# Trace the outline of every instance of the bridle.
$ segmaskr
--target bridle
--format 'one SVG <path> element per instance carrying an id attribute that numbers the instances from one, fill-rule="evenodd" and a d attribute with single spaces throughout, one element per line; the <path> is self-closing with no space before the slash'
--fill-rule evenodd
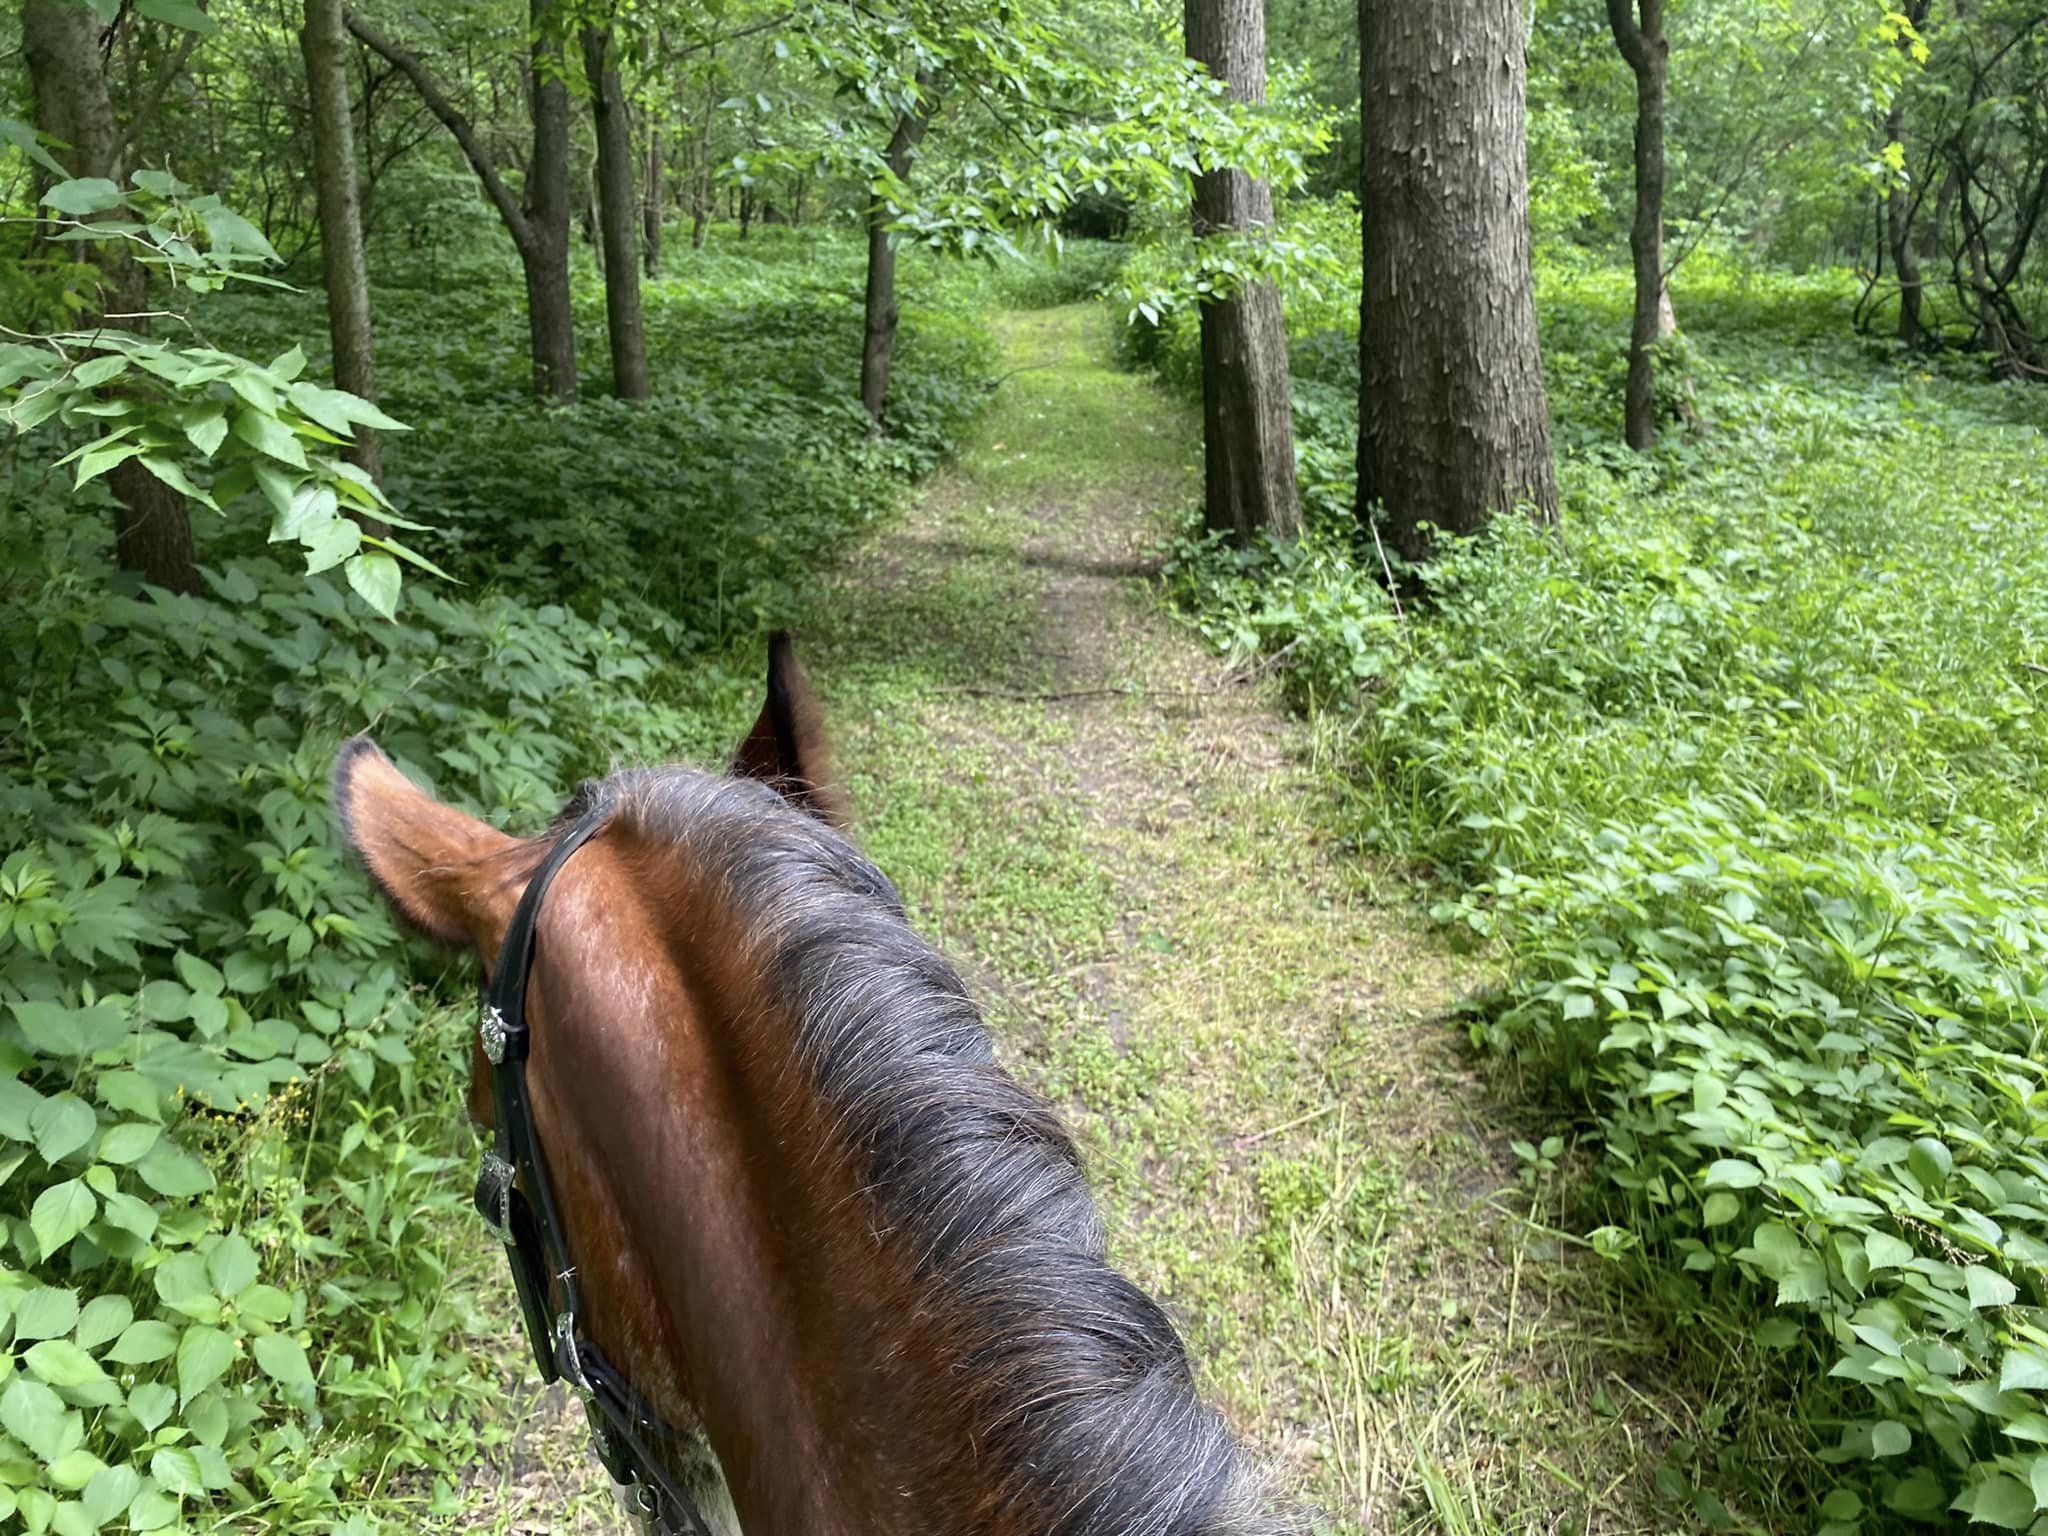
<path id="1" fill-rule="evenodd" d="M 526 988 L 535 950 L 539 912 L 548 887 L 570 857 L 606 824 L 603 811 L 590 810 L 558 839 L 526 887 L 510 922 L 494 972 L 481 983 L 479 1038 L 490 1068 L 497 1123 L 493 1146 L 483 1154 L 475 1194 L 475 1206 L 504 1243 L 530 1343 L 543 1381 L 566 1380 L 583 1400 L 598 1457 L 616 1484 L 631 1489 L 636 1512 L 650 1536 L 711 1536 L 698 1506 L 650 1443 L 679 1444 L 688 1437 L 664 1423 L 579 1328 L 580 1293 L 531 1113 L 525 1074 L 531 1036 L 525 1013 Z"/>

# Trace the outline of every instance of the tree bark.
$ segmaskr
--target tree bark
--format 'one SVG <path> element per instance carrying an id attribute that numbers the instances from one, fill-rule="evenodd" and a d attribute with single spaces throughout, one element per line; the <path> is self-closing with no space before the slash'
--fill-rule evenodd
<path id="1" fill-rule="evenodd" d="M 1897 328 L 1898 341 L 1910 348 L 1918 348 L 1927 341 L 1923 313 L 1924 286 L 1918 245 L 1914 233 L 1914 222 L 1923 192 L 1918 188 L 1891 187 L 1886 198 L 1886 233 L 1894 263 L 1900 294 L 1900 309 Z M 1906 91 L 1898 89 L 1886 115 L 1887 141 L 1906 147 Z M 1903 11 L 1916 33 L 1926 27 L 1931 0 L 1912 0 Z M 1912 41 L 1903 35 L 1896 46 L 1910 58 Z"/>
<path id="2" fill-rule="evenodd" d="M 63 0 L 24 0 L 22 11 L 23 50 L 33 95 L 33 114 L 37 127 L 57 141 L 52 150 L 71 176 L 125 181 L 122 140 L 101 64 L 98 24 L 90 8 Z M 117 567 L 139 574 L 145 582 L 178 593 L 196 592 L 200 587 L 188 510 L 183 497 L 132 459 L 116 467 L 107 479 L 118 504 L 114 520 Z M 129 257 L 122 241 L 105 241 L 90 247 L 102 274 L 103 313 L 108 324 L 140 332 L 147 323 L 137 318 L 146 307 L 146 271 Z"/>
<path id="3" fill-rule="evenodd" d="M 606 311 L 616 396 L 623 399 L 644 400 L 652 396 L 643 329 L 636 228 L 639 218 L 630 122 L 610 29 L 585 28 L 582 38 L 586 75 L 591 92 L 597 152 L 598 215 L 605 275 Z"/>
<path id="4" fill-rule="evenodd" d="M 351 11 L 344 17 L 350 32 L 406 77 L 431 113 L 455 139 L 513 239 L 522 261 L 529 312 L 529 329 L 535 390 L 543 399 L 574 400 L 577 390 L 574 332 L 569 283 L 569 106 L 561 35 L 560 0 L 529 0 L 532 149 L 527 169 L 525 204 L 516 200 L 466 117 L 452 104 L 416 55 L 387 39 Z"/>
<path id="5" fill-rule="evenodd" d="M 1655 364 L 1664 300 L 1662 249 L 1666 172 L 1664 107 L 1669 48 L 1663 25 L 1663 0 L 1607 0 L 1608 20 L 1618 48 L 1635 76 L 1637 101 L 1634 147 L 1635 210 L 1630 238 L 1635 290 L 1625 401 L 1625 438 L 1631 448 L 1641 451 L 1656 446 Z"/>
<path id="6" fill-rule="evenodd" d="M 570 225 L 570 105 L 562 31 L 562 0 L 530 0 L 532 124 L 532 148 L 528 167 L 525 211 L 534 252 L 525 262 L 533 344 L 535 388 L 543 397 L 566 401 L 576 398 L 578 386 L 569 275 Z"/>
<path id="7" fill-rule="evenodd" d="M 864 336 L 860 385 L 862 402 L 878 432 L 882 426 L 899 315 L 895 292 L 896 247 L 888 226 L 889 214 L 881 199 L 874 198 L 867 213 L 868 250 L 864 302 Z M 918 147 L 928 127 L 933 79 L 928 72 L 917 73 L 918 107 L 899 116 L 885 151 L 885 162 L 898 181 L 908 181 Z"/>
<path id="8" fill-rule="evenodd" d="M 335 381 L 338 387 L 374 402 L 377 398 L 371 310 L 363 247 L 347 66 L 348 42 L 342 0 L 306 0 L 300 44 L 307 74 L 316 198 Z M 374 428 L 358 423 L 345 456 L 381 484 L 383 476 L 380 439 Z M 368 531 L 381 536 L 389 529 L 359 517 Z"/>
<path id="9" fill-rule="evenodd" d="M 1289 362 L 1281 300 L 1276 284 L 1263 282 L 1246 285 L 1228 297 L 1203 303 L 1199 312 L 1203 366 L 1206 527 L 1231 534 L 1241 545 L 1262 529 L 1282 538 L 1299 537 L 1302 519 L 1294 463 Z M 1264 0 L 1184 0 L 1185 51 L 1225 85 L 1233 100 L 1255 104 L 1265 101 Z M 1274 222 L 1270 189 L 1240 170 L 1212 170 L 1196 178 L 1192 211 L 1195 236 L 1269 230 Z"/>
<path id="10" fill-rule="evenodd" d="M 644 274 L 650 279 L 658 276 L 661 244 L 663 205 L 662 151 L 659 125 L 649 122 L 642 195 L 642 257 Z"/>
<path id="11" fill-rule="evenodd" d="M 703 115 L 699 130 L 693 186 L 692 229 L 691 237 L 693 250 L 701 250 L 705 243 L 712 205 L 711 148 L 717 97 L 717 84 L 715 73 L 707 81 Z M 707 70 L 715 69 L 715 52 L 707 57 Z"/>
<path id="12" fill-rule="evenodd" d="M 1525 65 L 1517 0 L 1360 0 L 1363 137 L 1363 259 L 1358 514 L 1366 522 L 1380 503 L 1395 547 L 1408 561 L 1427 561 L 1437 549 L 1427 525 L 1461 536 L 1481 529 L 1493 514 L 1525 502 L 1541 522 L 1556 519 L 1557 493 L 1533 293 L 1525 150 Z"/>

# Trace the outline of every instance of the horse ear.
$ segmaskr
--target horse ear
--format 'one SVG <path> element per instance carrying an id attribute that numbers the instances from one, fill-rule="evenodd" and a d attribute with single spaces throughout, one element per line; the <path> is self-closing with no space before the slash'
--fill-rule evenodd
<path id="1" fill-rule="evenodd" d="M 759 717 L 736 749 L 731 766 L 732 775 L 763 780 L 794 805 L 835 827 L 845 827 L 850 819 L 844 792 L 833 782 L 818 703 L 786 632 L 776 631 L 769 639 L 766 697 Z"/>
<path id="2" fill-rule="evenodd" d="M 501 857 L 522 848 L 520 841 L 476 818 L 439 803 L 413 784 L 365 734 L 346 741 L 337 756 L 330 798 L 344 837 L 384 896 L 403 918 L 432 938 L 448 944 L 497 942 L 531 870 L 529 861 Z"/>

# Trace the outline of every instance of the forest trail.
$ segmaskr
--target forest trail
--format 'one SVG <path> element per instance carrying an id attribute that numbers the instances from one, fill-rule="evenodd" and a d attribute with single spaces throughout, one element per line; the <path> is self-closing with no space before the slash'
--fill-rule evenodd
<path id="1" fill-rule="evenodd" d="M 1082 306 L 999 318 L 1007 376 L 955 462 L 851 557 L 799 633 L 799 648 L 825 702 L 862 840 L 981 998 L 1005 1064 L 1058 1103 L 1078 1132 L 1110 1225 L 1112 1256 L 1182 1322 L 1208 1391 L 1277 1471 L 1339 1530 L 1638 1530 L 1649 1469 L 1692 1428 L 1656 1384 L 1662 1367 L 1599 1266 L 1532 1223 L 1508 1129 L 1522 1114 L 1463 1048 L 1444 1015 L 1482 976 L 1418 925 L 1399 887 L 1337 845 L 1314 731 L 1285 711 L 1275 682 L 1234 672 L 1164 611 L 1152 581 L 1177 515 L 1199 488 L 1199 416 L 1111 362 L 1105 311 Z M 587 1489 L 564 1528 L 596 1529 L 602 1478 L 562 1464 L 579 1437 L 576 1413 L 559 1419 L 526 1491 Z"/>

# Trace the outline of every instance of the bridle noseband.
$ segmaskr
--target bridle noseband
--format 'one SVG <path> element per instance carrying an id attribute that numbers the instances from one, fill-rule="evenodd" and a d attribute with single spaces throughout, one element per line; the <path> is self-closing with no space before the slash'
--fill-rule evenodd
<path id="1" fill-rule="evenodd" d="M 565 1379 L 584 1401 L 597 1454 L 616 1484 L 634 1487 L 641 1519 L 653 1536 L 711 1536 L 697 1504 L 650 1445 L 650 1439 L 670 1443 L 687 1438 L 654 1416 L 646 1401 L 579 1330 L 580 1293 L 531 1114 L 526 1078 L 530 1039 L 524 1001 L 535 949 L 539 911 L 548 887 L 571 856 L 605 826 L 606 814 L 594 808 L 562 834 L 527 885 L 511 920 L 494 971 L 481 985 L 480 1043 L 489 1063 L 497 1125 L 493 1146 L 483 1154 L 475 1195 L 476 1208 L 504 1242 L 531 1347 L 544 1382 Z"/>

